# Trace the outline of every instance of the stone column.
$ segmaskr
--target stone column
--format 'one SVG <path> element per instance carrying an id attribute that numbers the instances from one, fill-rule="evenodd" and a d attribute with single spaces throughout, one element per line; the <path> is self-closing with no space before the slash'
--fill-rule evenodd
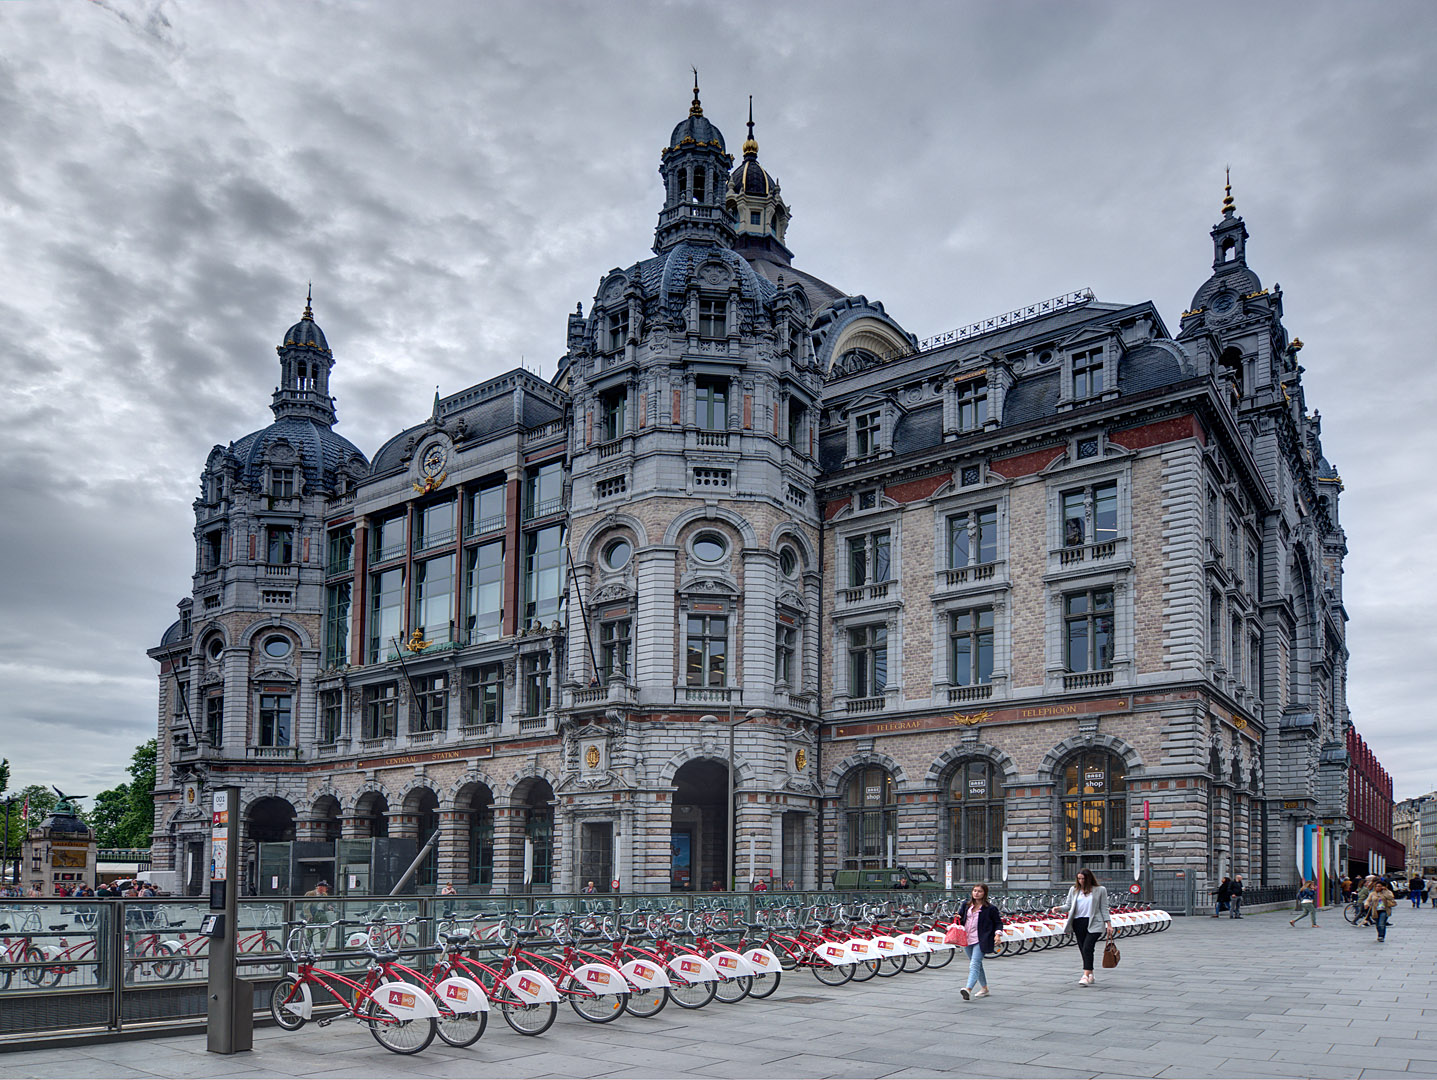
<path id="1" fill-rule="evenodd" d="M 367 838 L 370 834 L 369 823 L 367 819 L 359 815 L 351 814 L 341 817 L 341 838 L 346 839 L 356 839 Z"/>
<path id="2" fill-rule="evenodd" d="M 468 883 L 470 879 L 469 866 L 469 826 L 471 815 L 468 811 L 449 810 L 438 813 L 439 840 L 436 858 L 437 882 L 440 889 L 446 884 L 452 884 L 457 887 Z"/>
<path id="3" fill-rule="evenodd" d="M 523 806 L 503 805 L 496 803 L 494 807 L 494 851 L 493 892 L 501 894 L 520 892 L 523 887 L 523 869 L 524 829 L 527 807 Z"/>

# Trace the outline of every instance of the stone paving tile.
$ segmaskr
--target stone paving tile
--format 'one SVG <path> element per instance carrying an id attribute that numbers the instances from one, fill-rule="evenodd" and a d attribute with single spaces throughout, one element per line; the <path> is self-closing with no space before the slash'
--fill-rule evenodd
<path id="1" fill-rule="evenodd" d="M 1119 1056 L 1116 1052 L 1099 1056 L 1070 1052 L 1045 1055 L 1029 1063 L 1035 1067 L 1048 1067 L 1068 1070 L 1070 1074 L 1097 1074 L 1106 1076 L 1119 1071 L 1126 1075 L 1150 1078 L 1157 1077 L 1168 1064 L 1148 1065 Z"/>

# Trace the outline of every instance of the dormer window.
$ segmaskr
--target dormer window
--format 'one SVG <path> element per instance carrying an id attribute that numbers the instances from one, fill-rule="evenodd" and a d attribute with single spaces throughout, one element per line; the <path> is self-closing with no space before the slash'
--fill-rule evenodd
<path id="1" fill-rule="evenodd" d="M 701 338 L 710 339 L 721 339 L 727 336 L 727 301 L 723 299 L 700 298 L 698 308 L 698 333 Z"/>
<path id="2" fill-rule="evenodd" d="M 623 309 L 609 313 L 607 317 L 607 351 L 614 352 L 622 350 L 627 343 L 629 332 L 629 315 L 627 307 Z"/>
<path id="3" fill-rule="evenodd" d="M 960 431 L 970 431 L 980 429 L 988 419 L 987 379 L 977 379 L 957 385 L 958 427 Z"/>
<path id="4" fill-rule="evenodd" d="M 1103 348 L 1098 348 L 1086 352 L 1078 353 L 1073 356 L 1073 399 L 1082 399 L 1101 395 L 1105 389 Z"/>
<path id="5" fill-rule="evenodd" d="M 280 468 L 276 467 L 270 470 L 270 496 L 276 498 L 292 498 L 295 493 L 295 469 L 291 467 Z"/>
<path id="6" fill-rule="evenodd" d="M 857 414 L 854 419 L 853 439 L 854 457 L 865 458 L 878 452 L 882 426 L 882 412 L 877 410 Z"/>

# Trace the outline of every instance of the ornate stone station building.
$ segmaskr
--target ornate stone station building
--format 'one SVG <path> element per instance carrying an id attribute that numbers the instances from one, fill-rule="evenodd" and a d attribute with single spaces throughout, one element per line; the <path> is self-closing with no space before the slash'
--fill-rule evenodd
<path id="1" fill-rule="evenodd" d="M 250 889 L 301 893 L 323 876 L 345 890 L 385 889 L 435 830 L 440 837 L 418 881 L 475 890 L 704 889 L 730 874 L 817 887 L 837 868 L 901 864 L 1036 887 L 1071 877 L 1079 864 L 1119 877 L 1132 871 L 1131 826 L 1150 808 L 1157 870 L 1289 881 L 1297 826 L 1324 822 L 1340 838 L 1348 827 L 1341 481 L 1324 457 L 1277 287 L 1265 288 L 1247 262 L 1247 229 L 1229 194 L 1212 234 L 1212 267 L 1173 335 L 1152 303 L 1109 303 L 1075 292 L 921 342 L 866 296 L 848 294 L 795 267 L 785 240 L 791 213 L 750 132 L 737 167 L 696 95 L 659 159 L 664 192 L 652 256 L 604 274 L 591 307 L 568 316 L 568 348 L 552 383 L 518 369 L 436 400 L 431 414 L 366 456 L 334 431 L 333 354 L 309 307 L 282 339 L 273 425 L 211 452 L 196 501 L 194 589 L 158 646 L 160 747 L 154 864 L 175 891 L 197 891 L 207 871 L 203 787 L 240 784 Z"/>

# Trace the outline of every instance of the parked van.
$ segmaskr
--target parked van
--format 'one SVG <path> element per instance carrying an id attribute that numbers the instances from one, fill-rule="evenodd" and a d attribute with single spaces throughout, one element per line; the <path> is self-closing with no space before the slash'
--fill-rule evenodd
<path id="1" fill-rule="evenodd" d="M 909 888 L 924 889 L 938 889 L 942 886 L 927 870 L 901 867 L 856 870 L 842 869 L 834 871 L 831 879 L 834 890 L 892 890 L 904 887 L 898 883 L 905 879 Z"/>

